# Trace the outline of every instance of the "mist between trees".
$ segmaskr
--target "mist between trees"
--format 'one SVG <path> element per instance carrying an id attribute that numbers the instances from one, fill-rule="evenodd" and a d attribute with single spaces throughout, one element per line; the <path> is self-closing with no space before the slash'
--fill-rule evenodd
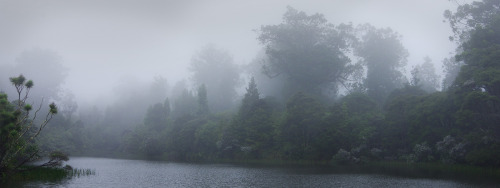
<path id="1" fill-rule="evenodd" d="M 40 84 L 32 93 L 34 99 L 44 96 L 51 102 L 58 104 L 59 111 L 36 140 L 41 150 L 48 151 L 58 150 L 75 155 L 147 158 L 184 161 L 246 160 L 293 160 L 328 161 L 339 163 L 359 163 L 382 160 L 416 162 L 436 162 L 500 167 L 500 39 L 500 2 L 496 0 L 485 0 L 459 6 L 456 11 L 446 11 L 445 16 L 454 32 L 453 41 L 460 45 L 455 54 L 444 60 L 444 77 L 440 79 L 429 57 L 423 58 L 421 63 L 413 67 L 409 78 L 403 71 L 407 64 L 408 51 L 401 42 L 401 35 L 389 28 L 378 28 L 369 24 L 331 23 L 320 13 L 310 14 L 289 7 L 283 15 L 281 23 L 261 26 L 257 31 L 257 39 L 263 47 L 262 53 L 246 66 L 238 66 L 228 52 L 213 45 L 207 45 L 193 56 L 189 68 L 191 76 L 170 86 L 165 78 L 156 76 L 152 83 L 139 83 L 135 80 L 124 78 L 123 83 L 114 86 L 114 99 L 105 108 L 93 107 L 78 108 L 71 92 L 61 89 L 61 84 L 67 76 L 68 70 L 62 66 L 56 54 L 47 50 L 32 49 L 20 55 L 15 66 L 2 70 L 2 75 L 16 69 Z M 13 98 L 12 87 L 2 80 L 0 89 Z M 238 93 L 240 87 L 245 87 L 242 97 Z"/>

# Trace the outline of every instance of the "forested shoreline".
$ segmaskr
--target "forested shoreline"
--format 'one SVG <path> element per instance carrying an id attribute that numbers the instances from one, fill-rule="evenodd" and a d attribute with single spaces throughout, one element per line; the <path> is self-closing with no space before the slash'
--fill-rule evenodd
<path id="1" fill-rule="evenodd" d="M 401 42 L 401 35 L 389 28 L 377 28 L 371 25 L 332 24 L 319 13 L 310 15 L 290 7 L 285 12 L 282 22 L 275 25 L 263 25 L 257 32 L 263 51 L 254 61 L 243 67 L 236 66 L 228 52 L 209 44 L 193 57 L 190 69 L 193 88 L 184 81 L 177 82 L 167 94 L 165 78 L 157 77 L 153 83 L 132 91 L 123 86 L 117 101 L 102 111 L 97 108 L 79 109 L 79 116 L 73 115 L 76 111 L 75 101 L 60 96 L 60 113 L 51 120 L 37 140 L 40 149 L 44 151 L 58 150 L 73 155 L 129 156 L 137 158 L 179 161 L 324 161 L 336 164 L 358 164 L 383 161 L 417 163 L 421 162 L 469 165 L 500 168 L 500 4 L 498 0 L 484 0 L 462 5 L 455 12 L 445 11 L 445 18 L 455 33 L 451 40 L 459 44 L 456 54 L 444 60 L 444 77 L 441 84 L 429 57 L 413 68 L 409 77 L 402 71 L 407 63 L 408 52 Z M 243 97 L 238 96 L 237 87 L 246 85 Z M 242 82 L 245 74 L 249 78 L 247 83 Z"/>

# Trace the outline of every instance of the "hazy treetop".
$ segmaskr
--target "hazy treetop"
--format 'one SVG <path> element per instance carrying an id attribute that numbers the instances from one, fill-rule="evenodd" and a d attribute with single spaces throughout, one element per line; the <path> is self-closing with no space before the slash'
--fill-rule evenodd
<path id="1" fill-rule="evenodd" d="M 37 47 L 51 50 L 59 54 L 65 67 L 70 68 L 65 86 L 73 90 L 77 98 L 91 99 L 96 96 L 89 91 L 99 91 L 108 92 L 111 85 L 124 75 L 130 75 L 138 79 L 150 81 L 156 75 L 163 76 L 172 83 L 188 77 L 187 70 L 191 58 L 199 48 L 209 43 L 213 43 L 232 54 L 236 64 L 247 64 L 254 58 L 261 48 L 257 40 L 256 30 L 262 25 L 271 25 L 280 23 L 287 6 L 293 7 L 308 14 L 322 13 L 329 22 L 335 24 L 353 22 L 354 24 L 369 23 L 377 27 L 390 27 L 403 36 L 403 45 L 410 51 L 409 64 L 421 62 L 422 57 L 429 56 L 434 62 L 438 63 L 455 49 L 455 44 L 449 42 L 448 38 L 452 33 L 448 23 L 443 23 L 443 13 L 446 9 L 455 10 L 457 3 L 446 0 L 423 0 L 417 1 L 383 0 L 371 1 L 319 0 L 307 1 L 277 0 L 269 1 L 265 0 L 249 1 L 218 0 L 212 1 L 176 0 L 163 1 L 159 0 L 138 1 L 130 0 L 77 0 L 73 1 L 57 0 L 38 1 L 34 0 L 18 0 L 14 1 L 0 0 L 0 42 L 0 66 L 15 63 L 15 59 L 24 51 Z M 85 79 L 90 75 L 107 78 L 99 83 L 87 84 Z"/>

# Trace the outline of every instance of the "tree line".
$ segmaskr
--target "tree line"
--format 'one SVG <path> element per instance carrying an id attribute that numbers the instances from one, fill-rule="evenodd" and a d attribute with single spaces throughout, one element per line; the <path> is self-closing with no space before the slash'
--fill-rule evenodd
<path id="1" fill-rule="evenodd" d="M 389 28 L 377 28 L 371 25 L 331 24 L 320 14 L 308 14 L 289 7 L 279 24 L 262 26 L 258 31 L 258 39 L 264 51 L 247 66 L 241 67 L 235 65 L 229 53 L 209 44 L 193 57 L 190 65 L 192 88 L 184 81 L 176 83 L 167 95 L 167 82 L 159 77 L 150 86 L 137 91 L 121 90 L 116 96 L 122 98 L 102 112 L 94 107 L 79 115 L 80 120 L 73 120 L 71 114 L 55 117 L 38 140 L 41 148 L 62 150 L 77 155 L 94 155 L 127 156 L 186 161 L 221 160 L 295 160 L 328 161 L 339 163 L 357 163 L 385 160 L 393 161 L 454 163 L 498 167 L 500 163 L 500 77 L 499 50 L 500 16 L 498 0 L 485 0 L 459 6 L 455 12 L 446 11 L 445 16 L 455 34 L 450 38 L 459 44 L 457 55 L 444 60 L 445 76 L 441 84 L 429 57 L 423 59 L 422 63 L 412 68 L 410 79 L 406 77 L 403 70 L 407 63 L 408 52 L 401 43 L 401 36 Z M 237 87 L 243 84 L 241 70 L 251 76 L 243 96 L 238 98 Z"/>
<path id="2" fill-rule="evenodd" d="M 355 27 L 348 24 L 332 25 L 320 14 L 309 15 L 291 8 L 284 14 L 282 24 L 261 26 L 258 39 L 265 48 L 265 56 L 257 61 L 261 66 L 262 74 L 256 74 L 251 79 L 239 106 L 233 113 L 220 113 L 210 102 L 215 96 L 210 97 L 210 89 L 223 90 L 211 83 L 204 85 L 210 76 L 200 79 L 204 75 L 202 62 L 212 68 L 226 59 L 209 59 L 218 57 L 216 52 L 202 54 L 194 60 L 192 69 L 195 82 L 200 86 L 193 94 L 185 93 L 183 97 L 190 96 L 182 106 L 192 108 L 181 115 L 175 115 L 176 107 L 171 112 L 168 105 L 158 103 L 148 109 L 144 122 L 126 135 L 124 150 L 129 152 L 174 160 L 254 159 L 331 161 L 343 163 L 352 163 L 382 160 L 399 160 L 411 162 L 436 162 L 494 166 L 499 166 L 500 147 L 498 138 L 500 131 L 498 124 L 500 111 L 497 52 L 498 44 L 498 6 L 496 1 L 484 1 L 460 6 L 456 13 L 446 12 L 446 17 L 454 30 L 459 47 L 457 56 L 445 61 L 447 72 L 442 91 L 438 91 L 439 79 L 429 58 L 425 58 L 423 63 L 414 67 L 411 79 L 406 79 L 401 70 L 406 64 L 407 50 L 403 47 L 398 34 L 390 29 L 379 29 L 367 24 Z M 256 80 L 280 80 L 272 83 L 282 96 L 262 95 Z M 345 96 L 338 97 L 340 88 L 346 89 Z M 237 76 L 231 78 L 232 83 L 223 86 L 236 85 Z M 351 62 L 355 55 L 359 62 Z M 474 24 L 465 26 L 458 23 Z"/>

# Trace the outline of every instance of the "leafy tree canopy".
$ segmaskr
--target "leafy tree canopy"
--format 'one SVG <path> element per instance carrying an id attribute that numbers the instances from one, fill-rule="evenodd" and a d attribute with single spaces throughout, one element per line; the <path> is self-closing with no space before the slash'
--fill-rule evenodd
<path id="1" fill-rule="evenodd" d="M 283 16 L 283 23 L 276 25 L 261 26 L 259 40 L 265 47 L 268 58 L 265 62 L 263 68 L 264 72 L 270 77 L 275 77 L 283 74 L 287 80 L 285 87 L 286 92 L 289 96 L 299 91 L 309 93 L 318 96 L 325 92 L 324 88 L 336 94 L 338 84 L 346 81 L 356 67 L 350 64 L 350 60 L 346 54 L 348 50 L 352 27 L 344 24 L 338 26 L 328 23 L 322 14 L 316 14 L 310 15 L 289 7 L 287 11 Z"/>

